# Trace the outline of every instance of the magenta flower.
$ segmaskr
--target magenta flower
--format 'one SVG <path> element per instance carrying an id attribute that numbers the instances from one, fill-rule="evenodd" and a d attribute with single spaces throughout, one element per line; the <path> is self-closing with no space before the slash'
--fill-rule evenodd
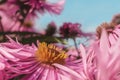
<path id="1" fill-rule="evenodd" d="M 60 34 L 64 37 L 76 37 L 81 35 L 81 31 L 80 28 L 81 24 L 77 23 L 73 24 L 74 23 L 64 23 L 63 26 L 60 27 Z"/>
<path id="2" fill-rule="evenodd" d="M 11 75 L 6 75 L 10 78 L 8 79 L 11 79 L 17 76 L 21 75 L 25 75 L 21 80 L 54 80 L 79 80 L 81 78 L 78 72 L 79 65 L 78 63 L 82 60 L 77 60 L 71 61 L 67 58 L 67 54 L 63 51 L 57 47 L 52 44 L 47 45 L 46 43 L 39 43 L 38 48 L 34 45 L 31 46 L 27 45 L 23 45 L 17 42 L 13 41 L 12 42 L 2 43 L 2 46 L 0 47 L 1 51 L 1 54 L 7 55 L 5 56 L 11 60 L 11 61 L 15 61 L 10 63 L 11 69 L 10 69 L 5 73 L 9 74 L 13 74 Z M 13 55 L 15 56 L 13 57 L 9 57 Z M 9 53 L 9 55 L 5 54 L 8 53 Z"/>

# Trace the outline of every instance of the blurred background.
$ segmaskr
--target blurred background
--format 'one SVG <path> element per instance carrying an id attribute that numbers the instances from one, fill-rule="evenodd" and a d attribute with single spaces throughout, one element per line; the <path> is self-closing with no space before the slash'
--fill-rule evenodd
<path id="1" fill-rule="evenodd" d="M 83 31 L 90 32 L 95 32 L 96 27 L 102 23 L 103 22 L 108 22 L 112 19 L 113 15 L 120 13 L 120 0 L 66 0 L 65 6 L 63 12 L 62 11 L 61 15 L 52 15 L 52 16 L 49 14 L 48 13 L 44 14 L 44 16 L 39 15 L 40 18 L 36 20 L 36 26 L 37 30 L 41 30 L 46 28 L 46 25 L 52 21 L 53 21 L 59 26 L 63 24 L 61 23 L 68 22 L 77 22 L 82 24 L 82 27 L 81 27 Z M 58 1 L 56 0 L 51 0 L 54 1 Z"/>

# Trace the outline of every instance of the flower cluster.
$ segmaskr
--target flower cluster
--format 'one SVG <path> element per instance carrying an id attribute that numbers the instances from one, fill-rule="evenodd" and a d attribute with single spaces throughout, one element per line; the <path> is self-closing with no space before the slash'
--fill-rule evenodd
<path id="1" fill-rule="evenodd" d="M 98 36 L 96 36 L 100 38 L 95 39 L 91 44 L 90 46 L 82 44 L 78 44 L 76 38 L 79 39 L 85 38 L 83 39 L 87 41 L 93 37 L 93 33 L 86 33 L 80 28 L 82 27 L 80 23 L 76 23 L 68 22 L 62 24 L 64 25 L 58 27 L 55 22 L 53 22 L 49 23 L 43 33 L 34 29 L 34 20 L 36 17 L 38 13 L 43 14 L 46 12 L 57 14 L 60 14 L 63 9 L 63 6 L 65 1 L 64 0 L 60 0 L 60 2 L 56 3 L 49 2 L 48 0 L 0 0 L 0 80 L 120 80 L 120 45 L 120 25 L 119 23 L 120 19 L 119 15 L 115 16 L 110 24 L 106 23 L 101 24 L 97 30 Z M 72 39 L 74 43 L 75 44 L 71 47 L 67 41 Z"/>
<path id="2" fill-rule="evenodd" d="M 38 15 L 38 13 L 41 14 L 45 14 L 43 13 L 48 12 L 51 14 L 60 14 L 63 9 L 63 6 L 65 1 L 64 0 L 60 0 L 60 1 L 56 3 L 52 3 L 46 0 L 0 0 L 0 80 L 78 80 L 82 78 L 80 74 L 80 70 L 82 70 L 82 59 L 77 59 L 78 53 L 75 48 L 76 55 L 75 57 L 73 52 L 71 55 L 71 50 L 65 47 L 65 39 L 68 38 L 74 37 L 74 38 L 81 34 L 80 31 L 81 31 L 79 28 L 80 24 L 76 23 L 75 24 L 69 23 L 67 25 L 72 27 L 68 27 L 69 31 L 70 31 L 66 36 L 65 31 L 67 30 L 62 30 L 64 33 L 61 34 L 57 33 L 57 26 L 54 22 L 50 22 L 52 23 L 48 24 L 46 31 L 45 29 L 45 34 L 41 34 L 41 32 L 37 32 L 34 28 L 34 21 Z M 60 27 L 60 33 L 61 31 L 62 27 Z M 68 35 L 72 35 L 73 36 L 68 36 Z M 63 28 L 66 29 L 68 29 L 67 28 Z M 64 36 L 62 35 L 65 34 Z"/>
<path id="3" fill-rule="evenodd" d="M 0 43 L 0 79 L 3 80 L 13 80 L 18 78 L 20 80 L 67 80 L 119 80 L 120 78 L 119 71 L 120 73 L 120 62 L 119 64 L 120 57 L 119 46 L 120 48 L 119 31 L 119 25 L 112 31 L 115 33 L 110 33 L 110 35 L 107 35 L 107 33 L 105 29 L 102 29 L 102 33 L 100 39 L 95 41 L 89 48 L 86 48 L 82 45 L 80 45 L 79 50 L 80 50 L 81 58 L 76 58 L 76 51 L 71 51 L 73 50 L 69 49 L 67 51 L 62 48 L 59 47 L 54 44 L 48 44 L 44 42 L 39 42 L 38 41 L 37 46 L 35 44 L 29 45 L 28 44 L 24 45 L 20 43 L 17 41 L 15 41 L 8 37 L 9 38 L 9 42 Z"/>

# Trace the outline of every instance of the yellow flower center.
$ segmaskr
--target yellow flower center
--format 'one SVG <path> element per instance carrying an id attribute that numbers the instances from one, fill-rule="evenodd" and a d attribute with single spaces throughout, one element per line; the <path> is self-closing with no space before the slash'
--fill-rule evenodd
<path id="1" fill-rule="evenodd" d="M 57 63 L 62 64 L 66 63 L 65 62 L 65 58 L 67 58 L 67 54 L 66 56 L 65 51 L 63 51 L 59 48 L 52 44 L 47 45 L 44 41 L 43 43 L 39 43 L 38 48 L 38 50 L 36 52 L 36 59 L 42 63 L 49 64 Z"/>

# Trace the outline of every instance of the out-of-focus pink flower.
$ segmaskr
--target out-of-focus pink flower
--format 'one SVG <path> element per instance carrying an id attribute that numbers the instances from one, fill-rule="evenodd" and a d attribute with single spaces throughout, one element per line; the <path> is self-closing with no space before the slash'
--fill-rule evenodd
<path id="1" fill-rule="evenodd" d="M 1 19 L 0 20 L 1 24 L 0 28 L 1 26 L 5 32 L 8 31 L 12 31 L 13 26 L 14 27 L 17 28 L 19 26 L 16 22 L 15 24 L 15 21 L 14 21 L 8 17 L 9 16 L 5 14 L 7 13 L 5 13 L 1 11 L 0 10 L 0 15 Z M 1 30 L 0 29 L 0 31 L 1 31 Z"/>
<path id="2" fill-rule="evenodd" d="M 39 11 L 37 12 L 44 13 L 46 11 L 48 11 L 50 13 L 60 14 L 63 9 L 63 8 L 65 1 L 66 0 L 61 0 L 57 3 L 52 3 L 48 2 L 45 0 L 30 0 L 30 1 L 25 4 L 27 4 L 31 6 L 30 12 Z"/>
<path id="3" fill-rule="evenodd" d="M 96 41 L 95 42 L 89 49 L 87 53 L 87 55 L 85 49 L 82 45 L 80 47 L 82 59 L 83 67 L 80 72 L 81 72 L 80 75 L 82 75 L 82 79 L 80 80 L 119 80 L 120 78 L 120 62 L 119 64 L 120 58 L 120 54 L 119 50 L 120 46 L 120 39 L 119 41 L 120 37 L 114 45 L 110 46 L 109 40 L 106 30 L 105 32 L 105 28 L 104 30 L 103 28 L 100 40 Z"/>
<path id="4" fill-rule="evenodd" d="M 115 26 L 115 27 L 116 28 L 108 33 L 108 38 L 110 39 L 108 39 L 111 46 L 115 45 L 120 36 L 120 25 Z"/>
<path id="5" fill-rule="evenodd" d="M 111 46 L 109 42 L 108 36 L 110 35 L 107 35 L 107 31 L 106 33 L 104 29 L 103 28 L 102 35 L 100 41 L 100 47 L 97 47 L 97 44 L 95 47 L 99 50 L 95 50 L 96 55 L 97 59 L 97 69 L 98 67 L 97 76 L 97 80 L 119 80 L 120 78 L 120 74 L 119 76 L 120 70 L 120 64 L 119 62 L 120 58 L 120 54 L 119 50 L 120 46 L 120 40 L 119 40 L 120 38 L 117 40 L 115 44 Z"/>
<path id="6" fill-rule="evenodd" d="M 60 28 L 60 34 L 64 37 L 75 37 L 80 36 L 82 31 L 80 29 L 81 24 L 77 23 L 72 24 L 74 23 L 64 23 Z"/>
<path id="7" fill-rule="evenodd" d="M 41 13 L 42 14 L 46 12 L 57 14 L 60 14 L 63 9 L 63 6 L 65 2 L 64 0 L 61 0 L 57 3 L 51 3 L 45 0 L 7 0 L 6 2 L 1 5 L 0 6 L 0 10 L 3 11 L 8 15 L 15 20 L 17 19 L 18 20 L 22 23 L 27 19 L 30 19 L 32 16 L 32 20 L 34 16 L 37 16 L 37 13 Z"/>
<path id="8" fill-rule="evenodd" d="M 79 74 L 78 73 L 79 64 L 76 64 L 80 62 L 79 60 L 77 61 L 69 61 L 67 58 L 67 54 L 63 51 L 60 49 L 56 47 L 52 44 L 47 45 L 46 43 L 39 43 L 38 48 L 34 45 L 31 46 L 27 45 L 23 45 L 17 42 L 13 41 L 12 42 L 2 43 L 1 50 L 1 54 L 3 54 L 8 58 L 9 58 L 14 62 L 9 65 L 11 65 L 11 69 L 7 71 L 7 74 L 10 74 L 15 73 L 11 76 L 12 75 L 8 75 L 9 78 L 12 78 L 16 76 L 23 75 L 25 74 L 27 76 L 24 76 L 21 80 L 52 80 L 79 80 L 81 78 Z M 6 54 L 11 53 L 8 55 Z M 14 55 L 14 57 L 11 56 Z"/>
<path id="9" fill-rule="evenodd" d="M 33 25 L 34 24 L 30 21 L 25 21 L 21 26 L 21 23 L 12 19 L 5 13 L 1 11 L 0 12 L 0 17 L 1 17 L 0 21 L 1 23 L 0 28 L 1 26 L 2 27 L 4 32 L 8 31 L 12 31 L 10 32 L 15 31 L 25 31 L 34 32 Z M 1 28 L 0 29 L 1 32 Z"/>

